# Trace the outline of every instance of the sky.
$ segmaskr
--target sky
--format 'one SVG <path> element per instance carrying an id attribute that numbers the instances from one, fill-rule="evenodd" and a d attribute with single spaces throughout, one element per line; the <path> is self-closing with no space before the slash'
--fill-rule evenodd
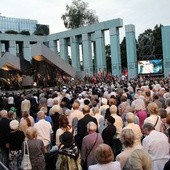
<path id="1" fill-rule="evenodd" d="M 99 17 L 99 22 L 105 21 L 113 19 L 119 18 L 123 19 L 123 25 L 133 24 L 135 25 L 136 37 L 141 33 L 143 33 L 147 28 L 153 29 L 156 24 L 161 24 L 165 26 L 170 24 L 170 0 L 82 0 L 89 3 L 89 9 L 95 10 L 95 14 Z M 18 18 L 33 19 L 38 20 L 38 24 L 45 24 L 50 26 L 50 33 L 56 33 L 61 32 L 67 30 L 64 26 L 63 21 L 60 16 L 66 12 L 66 4 L 71 5 L 72 0 L 0 0 L 0 10 L 1 16 L 11 17 Z M 125 34 L 125 29 L 123 26 L 120 30 L 120 35 L 123 37 Z"/>

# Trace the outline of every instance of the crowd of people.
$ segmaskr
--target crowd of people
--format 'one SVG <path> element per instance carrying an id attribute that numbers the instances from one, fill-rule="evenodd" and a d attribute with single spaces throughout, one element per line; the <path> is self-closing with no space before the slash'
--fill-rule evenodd
<path id="1" fill-rule="evenodd" d="M 82 170 L 95 170 L 99 169 L 103 170 L 107 169 L 120 170 L 169 170 L 170 168 L 170 107 L 170 79 L 165 79 L 161 78 L 155 79 L 146 79 L 140 78 L 138 79 L 128 80 L 124 79 L 114 80 L 105 83 L 101 82 L 67 86 L 25 90 L 12 92 L 1 92 L 0 97 L 0 162 L 11 170 L 19 170 L 21 167 L 21 163 L 23 155 L 23 143 L 27 140 L 32 170 Z M 50 153 L 55 153 L 55 157 L 49 159 Z"/>

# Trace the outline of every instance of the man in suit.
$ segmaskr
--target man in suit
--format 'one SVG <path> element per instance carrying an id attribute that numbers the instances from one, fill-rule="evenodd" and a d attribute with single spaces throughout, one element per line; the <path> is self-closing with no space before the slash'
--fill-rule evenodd
<path id="1" fill-rule="evenodd" d="M 97 125 L 97 121 L 96 118 L 92 117 L 90 114 L 90 107 L 87 105 L 85 105 L 82 110 L 84 115 L 84 117 L 78 121 L 77 130 L 77 136 L 76 140 L 78 148 L 81 149 L 82 141 L 85 135 L 86 136 L 88 134 L 87 131 L 87 124 L 92 121 L 93 122 Z M 98 132 L 98 127 L 97 130 Z"/>

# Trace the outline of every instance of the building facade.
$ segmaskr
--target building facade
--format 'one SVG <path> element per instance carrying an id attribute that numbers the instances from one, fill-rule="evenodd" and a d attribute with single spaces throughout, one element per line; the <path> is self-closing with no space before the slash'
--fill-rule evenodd
<path id="1" fill-rule="evenodd" d="M 27 35 L 23 35 L 19 34 L 15 35 L 0 33 L 0 56 L 2 56 L 6 51 L 15 56 L 19 56 L 17 54 L 22 54 L 25 60 L 29 61 L 33 58 L 36 58 L 38 60 L 43 60 L 42 56 L 45 55 L 49 63 L 50 59 L 50 55 L 54 57 L 50 60 L 57 65 L 62 69 L 66 69 L 65 71 L 69 73 L 71 69 L 70 67 L 67 71 L 68 66 L 63 66 L 64 63 L 59 61 L 55 61 L 55 58 L 59 57 L 68 64 L 69 62 L 69 56 L 71 59 L 71 66 L 75 69 L 78 74 L 83 71 L 84 75 L 90 76 L 103 70 L 107 70 L 106 66 L 105 45 L 105 31 L 109 30 L 111 53 L 111 65 L 112 75 L 120 77 L 122 73 L 121 63 L 120 46 L 120 42 L 119 31 L 123 26 L 123 20 L 119 18 L 107 21 L 106 21 L 75 29 L 53 34 L 45 36 Z M 128 79 L 135 78 L 138 76 L 137 71 L 137 54 L 136 47 L 135 30 L 135 26 L 131 24 L 125 26 L 126 40 L 126 46 L 128 69 Z M 163 35 L 163 44 L 163 54 L 167 56 L 165 62 L 164 66 L 166 66 L 169 62 L 170 50 L 169 52 L 170 46 L 169 41 L 167 40 L 170 36 L 169 27 L 165 27 L 162 29 Z M 83 69 L 81 71 L 80 60 L 80 56 L 82 56 Z M 168 67 L 165 67 L 163 71 L 167 73 L 163 75 L 166 76 L 169 71 Z M 33 49 L 33 44 L 43 44 L 37 47 Z M 68 55 L 69 47 L 71 51 L 71 56 Z M 92 68 L 95 67 L 95 70 Z M 79 53 L 82 52 L 82 54 Z"/>
<path id="2" fill-rule="evenodd" d="M 3 16 L 0 16 L 0 31 L 3 33 L 5 33 L 5 31 L 12 30 L 19 32 L 24 31 L 29 31 L 31 35 L 32 34 L 33 34 L 36 29 L 36 24 L 37 26 L 38 22 L 37 20 L 26 19 L 16 18 L 7 17 Z"/>

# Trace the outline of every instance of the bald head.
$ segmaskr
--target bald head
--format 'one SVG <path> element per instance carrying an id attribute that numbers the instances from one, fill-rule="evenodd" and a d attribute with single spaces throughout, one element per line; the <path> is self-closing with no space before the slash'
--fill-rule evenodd
<path id="1" fill-rule="evenodd" d="M 1 116 L 1 118 L 7 118 L 8 116 L 8 112 L 5 110 L 1 110 L 0 114 Z"/>

